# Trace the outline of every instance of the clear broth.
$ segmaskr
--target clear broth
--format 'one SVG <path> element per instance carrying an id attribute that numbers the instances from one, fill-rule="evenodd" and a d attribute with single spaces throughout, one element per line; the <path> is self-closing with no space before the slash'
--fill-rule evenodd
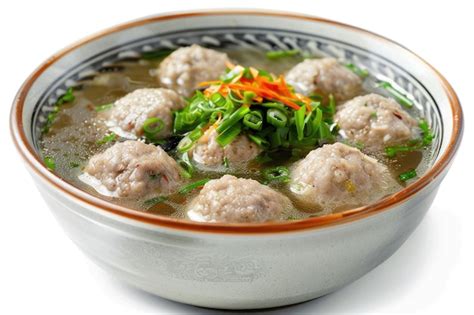
<path id="1" fill-rule="evenodd" d="M 185 205 L 199 192 L 196 190 L 186 195 L 174 194 L 165 201 L 149 208 L 144 207 L 144 199 L 117 198 L 102 196 L 91 187 L 82 182 L 78 178 L 90 157 L 109 148 L 112 144 L 99 145 L 95 143 L 107 133 L 107 127 L 96 118 L 95 106 L 110 103 L 136 89 L 147 87 L 158 87 L 155 73 L 160 60 L 153 61 L 140 59 L 118 62 L 103 69 L 95 76 L 80 82 L 74 91 L 75 98 L 74 102 L 63 105 L 56 119 L 49 132 L 42 137 L 40 144 L 43 156 L 49 156 L 53 158 L 56 164 L 55 172 L 68 182 L 93 195 L 120 205 L 151 213 L 179 218 L 186 218 L 185 211 Z M 244 49 L 224 50 L 235 61 L 240 64 L 263 69 L 276 74 L 284 73 L 301 61 L 302 57 L 290 57 L 277 60 L 268 60 L 263 51 Z M 428 166 L 429 152 L 424 150 L 399 155 L 395 158 L 387 159 L 382 152 L 373 156 L 388 166 L 395 180 L 400 173 L 416 168 L 418 174 L 422 174 Z M 261 181 L 260 168 L 275 165 L 290 164 L 295 161 L 290 159 L 285 161 L 277 160 L 264 164 L 250 163 L 246 170 L 225 170 L 221 172 L 211 171 L 202 171 L 194 173 L 192 181 L 202 178 L 219 178 L 225 173 L 233 174 L 239 177 L 252 178 Z M 326 214 L 325 209 L 315 209 L 302 204 L 292 197 L 285 185 L 274 185 L 273 188 L 283 193 L 292 200 L 294 208 L 286 210 L 281 220 L 299 219 Z M 401 189 L 405 184 L 399 182 L 386 193 L 389 195 Z M 414 108 L 410 113 L 415 117 L 419 116 Z M 366 92 L 370 92 L 371 88 L 366 86 Z M 175 157 L 175 152 L 171 151 L 169 154 Z"/>

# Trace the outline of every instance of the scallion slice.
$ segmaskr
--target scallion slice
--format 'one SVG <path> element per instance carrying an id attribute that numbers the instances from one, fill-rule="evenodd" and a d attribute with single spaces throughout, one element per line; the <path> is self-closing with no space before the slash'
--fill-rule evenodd
<path id="1" fill-rule="evenodd" d="M 146 60 L 154 60 L 161 59 L 171 54 L 174 50 L 172 49 L 162 49 L 158 50 L 145 52 L 142 53 L 142 58 Z"/>
<path id="2" fill-rule="evenodd" d="M 276 127 L 281 128 L 286 126 L 288 119 L 287 115 L 281 110 L 276 108 L 271 108 L 267 110 L 267 116 L 266 114 L 267 122 L 270 124 Z"/>
<path id="3" fill-rule="evenodd" d="M 110 104 L 106 104 L 95 106 L 95 110 L 96 112 L 100 112 L 105 111 L 111 109 L 114 105 L 114 103 L 108 103 Z"/>
<path id="4" fill-rule="evenodd" d="M 158 134 L 164 127 L 164 123 L 162 119 L 157 117 L 151 117 L 147 119 L 144 121 L 143 126 L 144 133 L 147 139 L 152 140 L 156 140 L 156 138 Z"/>
<path id="5" fill-rule="evenodd" d="M 369 73 L 367 69 L 362 69 L 354 64 L 350 63 L 349 63 L 345 65 L 347 66 L 346 67 L 357 75 L 361 77 L 361 78 L 365 78 L 369 76 Z"/>
<path id="6" fill-rule="evenodd" d="M 159 196 L 157 197 L 156 197 L 146 200 L 143 202 L 143 206 L 147 208 L 150 208 L 154 206 L 167 200 L 167 197 L 165 196 Z"/>
<path id="7" fill-rule="evenodd" d="M 287 167 L 281 166 L 271 168 L 263 170 L 263 175 L 265 179 L 266 183 L 275 182 L 285 183 L 289 182 L 290 178 L 289 175 L 289 171 Z"/>
<path id="8" fill-rule="evenodd" d="M 236 124 L 247 114 L 250 110 L 248 106 L 241 106 L 229 116 L 221 122 L 217 128 L 216 129 L 218 133 L 222 133 Z"/>
<path id="9" fill-rule="evenodd" d="M 205 178 L 184 186 L 179 190 L 179 193 L 184 194 L 186 194 L 197 188 L 199 188 L 205 185 L 210 180 L 209 178 Z"/>
<path id="10" fill-rule="evenodd" d="M 257 135 L 252 134 L 248 134 L 248 137 L 254 142 L 258 145 L 262 147 L 267 147 L 269 145 L 268 141 L 267 141 L 263 138 Z"/>
<path id="11" fill-rule="evenodd" d="M 263 119 L 262 114 L 260 111 L 254 110 L 255 111 L 251 111 L 244 116 L 243 121 L 244 126 L 254 130 L 261 130 L 263 125 Z"/>
<path id="12" fill-rule="evenodd" d="M 300 106 L 302 107 L 298 110 L 294 112 L 295 123 L 297 132 L 297 137 L 300 142 L 304 137 L 305 116 L 306 109 L 304 106 Z"/>
<path id="13" fill-rule="evenodd" d="M 114 141 L 118 137 L 117 134 L 113 133 L 108 133 L 110 134 L 107 134 L 102 138 L 96 141 L 96 144 L 99 145 L 103 145 L 110 142 Z"/>
<path id="14" fill-rule="evenodd" d="M 177 147 L 177 151 L 181 153 L 184 153 L 188 151 L 193 147 L 194 143 L 193 139 L 192 141 L 188 136 L 186 136 L 178 143 Z"/>
<path id="15" fill-rule="evenodd" d="M 392 84 L 388 82 L 384 81 L 380 81 L 378 85 L 378 87 L 380 87 L 386 90 L 402 105 L 407 108 L 412 108 L 414 104 L 412 100 L 411 100 L 404 94 L 392 86 Z"/>
<path id="16" fill-rule="evenodd" d="M 405 182 L 413 178 L 417 177 L 417 173 L 415 169 L 412 169 L 408 171 L 400 174 L 399 177 L 400 181 Z"/>
<path id="17" fill-rule="evenodd" d="M 44 157 L 44 161 L 45 165 L 50 171 L 54 171 L 56 168 L 56 164 L 53 158 L 49 156 L 45 156 L 47 157 Z"/>
<path id="18" fill-rule="evenodd" d="M 299 54 L 300 54 L 300 50 L 294 49 L 290 50 L 281 50 L 269 51 L 266 53 L 266 57 L 269 59 L 277 59 L 287 57 L 295 56 Z"/>
<path id="19" fill-rule="evenodd" d="M 240 134 L 241 130 L 241 125 L 242 124 L 238 123 L 227 129 L 216 137 L 216 140 L 218 144 L 222 147 L 224 147 L 229 144 Z"/>

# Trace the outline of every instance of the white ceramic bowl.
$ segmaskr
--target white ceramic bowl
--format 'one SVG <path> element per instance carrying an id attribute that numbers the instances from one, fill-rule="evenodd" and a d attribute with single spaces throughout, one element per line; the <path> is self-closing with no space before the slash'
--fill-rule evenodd
<path id="1" fill-rule="evenodd" d="M 318 18 L 291 14 L 248 11 L 213 11 L 162 15 L 126 23 L 82 40 L 51 57 L 30 76 L 21 88 L 14 102 L 11 117 L 11 128 L 14 141 L 45 200 L 68 235 L 89 257 L 111 273 L 137 287 L 168 299 L 201 306 L 230 309 L 266 308 L 301 302 L 327 294 L 359 278 L 393 254 L 420 223 L 429 207 L 460 143 L 462 132 L 462 114 L 458 99 L 449 84 L 436 70 L 412 52 L 388 39 L 354 27 Z M 45 168 L 38 156 L 37 138 L 39 125 L 50 109 L 48 105 L 66 88 L 114 60 L 135 57 L 145 50 L 195 43 L 211 46 L 227 45 L 292 48 L 297 48 L 362 64 L 380 77 L 391 80 L 416 97 L 417 105 L 432 125 L 436 136 L 432 166 L 426 174 L 403 190 L 373 205 L 319 218 L 268 224 L 240 225 L 196 223 L 148 214 L 118 206 L 92 196 L 72 186 Z"/>

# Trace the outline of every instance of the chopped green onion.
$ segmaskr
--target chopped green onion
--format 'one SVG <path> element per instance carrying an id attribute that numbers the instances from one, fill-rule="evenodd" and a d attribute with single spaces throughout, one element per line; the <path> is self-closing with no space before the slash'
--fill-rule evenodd
<path id="1" fill-rule="evenodd" d="M 241 106 L 234 112 L 220 123 L 218 127 L 216 129 L 218 133 L 222 133 L 236 124 L 247 114 L 250 110 L 248 106 Z"/>
<path id="2" fill-rule="evenodd" d="M 327 123 L 323 121 L 324 122 L 321 122 L 319 130 L 319 138 L 323 140 L 327 140 L 333 137 L 332 136 L 332 135 L 329 127 Z"/>
<path id="3" fill-rule="evenodd" d="M 349 64 L 346 64 L 346 67 L 357 75 L 361 77 L 361 78 L 365 78 L 369 76 L 369 73 L 367 69 L 362 69 L 359 67 L 351 63 L 347 63 Z"/>
<path id="4" fill-rule="evenodd" d="M 267 183 L 272 182 L 276 182 L 285 183 L 289 182 L 290 178 L 289 175 L 289 171 L 287 167 L 281 166 L 271 168 L 263 170 L 263 175 Z"/>
<path id="5" fill-rule="evenodd" d="M 146 208 L 150 208 L 154 206 L 167 200 L 167 197 L 165 196 L 158 196 L 144 201 L 143 204 Z"/>
<path id="6" fill-rule="evenodd" d="M 399 175 L 399 177 L 400 181 L 405 182 L 411 179 L 416 177 L 417 175 L 417 173 L 415 169 L 412 169 Z"/>
<path id="7" fill-rule="evenodd" d="M 69 165 L 70 168 L 76 168 L 80 166 L 80 164 L 76 162 L 70 162 Z"/>
<path id="8" fill-rule="evenodd" d="M 45 156 L 47 157 L 44 157 L 44 161 L 45 165 L 50 171 L 54 171 L 56 167 L 56 166 L 55 162 L 53 158 L 49 156 Z"/>
<path id="9" fill-rule="evenodd" d="M 189 158 L 189 157 L 188 153 L 184 153 L 181 158 L 177 161 L 180 166 L 181 166 L 182 170 L 181 175 L 185 178 L 191 178 L 194 172 L 194 167 Z"/>
<path id="10" fill-rule="evenodd" d="M 75 100 L 75 96 L 73 94 L 73 88 L 71 87 L 67 89 L 66 93 L 60 96 L 59 96 L 54 105 L 52 110 L 47 116 L 46 121 L 44 125 L 41 130 L 41 133 L 44 134 L 48 133 L 50 130 L 59 113 L 60 106 L 64 104 L 69 102 L 73 102 Z"/>
<path id="11" fill-rule="evenodd" d="M 434 139 L 434 135 L 433 135 L 427 122 L 423 119 L 422 118 L 419 122 L 419 128 L 421 129 L 423 136 L 423 137 L 422 141 L 424 146 L 430 145 L 431 144 L 433 139 Z"/>
<path id="12" fill-rule="evenodd" d="M 262 147 L 267 147 L 269 145 L 268 141 L 267 141 L 263 138 L 257 135 L 252 134 L 248 134 L 248 137 L 254 142 L 258 145 Z"/>
<path id="13" fill-rule="evenodd" d="M 189 132 L 187 136 L 193 141 L 197 141 L 203 135 L 203 131 L 202 131 L 201 127 L 198 126 L 197 128 L 190 132 Z"/>
<path id="14" fill-rule="evenodd" d="M 108 103 L 110 104 L 106 104 L 95 106 L 95 110 L 96 112 L 100 112 L 105 111 L 111 109 L 114 105 L 114 103 Z"/>
<path id="15" fill-rule="evenodd" d="M 412 108 L 414 104 L 412 100 L 411 100 L 405 95 L 401 92 L 394 88 L 391 84 L 391 83 L 384 81 L 380 81 L 378 85 L 378 87 L 380 87 L 386 90 L 402 105 L 407 108 Z"/>
<path id="16" fill-rule="evenodd" d="M 243 94 L 243 103 L 246 104 L 250 104 L 252 103 L 252 99 L 255 97 L 255 93 L 254 92 L 246 91 Z"/>
<path id="17" fill-rule="evenodd" d="M 263 125 L 263 119 L 262 114 L 260 111 L 254 110 L 255 111 L 251 111 L 244 116 L 243 121 L 244 126 L 248 127 L 254 130 L 261 130 Z"/>
<path id="18" fill-rule="evenodd" d="M 283 50 L 269 51 L 266 53 L 266 57 L 269 59 L 277 59 L 287 57 L 295 56 L 299 54 L 300 54 L 300 50 L 294 49 L 292 50 Z"/>
<path id="19" fill-rule="evenodd" d="M 229 168 L 230 163 L 229 165 L 229 159 L 226 157 L 223 158 L 223 163 L 225 167 L 225 168 Z"/>
<path id="20" fill-rule="evenodd" d="M 266 118 L 268 123 L 276 127 L 285 127 L 287 123 L 288 119 L 287 115 L 281 110 L 280 110 L 276 108 L 270 108 L 267 112 Z"/>
<path id="21" fill-rule="evenodd" d="M 143 127 L 144 133 L 147 139 L 151 140 L 155 140 L 159 132 L 164 128 L 164 124 L 163 120 L 157 117 L 151 117 L 147 119 L 146 119 L 143 125 Z"/>
<path id="22" fill-rule="evenodd" d="M 188 136 L 186 136 L 179 142 L 177 147 L 177 151 L 181 153 L 184 153 L 188 151 L 193 147 L 194 143 L 193 139 L 192 141 Z"/>
<path id="23" fill-rule="evenodd" d="M 284 105 L 282 103 L 278 102 L 263 102 L 265 103 L 261 103 L 260 105 L 267 108 L 274 108 L 279 109 L 283 111 L 287 110 L 286 109 Z"/>
<path id="24" fill-rule="evenodd" d="M 184 194 L 186 194 L 197 188 L 199 188 L 205 185 L 210 180 L 209 178 L 205 178 L 184 186 L 179 190 L 179 193 Z"/>
<path id="25" fill-rule="evenodd" d="M 259 155 L 255 158 L 255 161 L 262 164 L 265 163 L 269 162 L 273 160 L 268 154 L 269 153 L 265 152 Z"/>
<path id="26" fill-rule="evenodd" d="M 336 110 L 336 104 L 335 99 L 332 93 L 331 95 L 330 93 L 329 98 L 329 102 L 328 109 L 330 114 L 333 115 L 335 114 Z"/>
<path id="27" fill-rule="evenodd" d="M 210 100 L 215 104 L 220 107 L 224 106 L 226 102 L 226 98 L 222 96 L 222 95 L 218 93 L 213 93 L 215 94 L 211 95 Z"/>
<path id="28" fill-rule="evenodd" d="M 297 137 L 299 141 L 303 140 L 304 136 L 305 116 L 306 109 L 305 106 L 300 106 L 302 107 L 298 110 L 294 111 L 295 122 L 297 133 Z"/>
<path id="29" fill-rule="evenodd" d="M 235 138 L 240 134 L 241 130 L 241 125 L 242 124 L 238 123 L 227 129 L 216 137 L 216 142 L 222 147 L 224 147 L 234 141 Z"/>
<path id="30" fill-rule="evenodd" d="M 242 75 L 243 77 L 248 79 L 252 79 L 253 76 L 252 75 L 250 71 L 249 67 L 245 67 L 243 71 L 243 75 Z"/>
<path id="31" fill-rule="evenodd" d="M 419 150 L 430 145 L 434 137 L 428 124 L 423 118 L 419 122 L 419 127 L 422 132 L 422 138 L 418 139 L 412 140 L 412 142 L 407 145 L 403 145 L 391 146 L 385 148 L 385 154 L 390 158 L 396 157 L 397 153 L 404 152 L 411 152 Z"/>
<path id="32" fill-rule="evenodd" d="M 317 135 L 316 134 L 320 127 L 322 122 L 323 114 L 321 109 L 320 108 L 316 108 L 316 113 L 314 118 L 312 122 L 312 132 L 311 136 Z"/>
<path id="33" fill-rule="evenodd" d="M 98 145 L 102 145 L 113 141 L 118 137 L 117 134 L 113 133 L 108 133 L 110 134 L 107 134 L 102 138 L 96 141 L 97 146 Z"/>
<path id="34" fill-rule="evenodd" d="M 145 52 L 142 53 L 142 58 L 146 60 L 154 60 L 163 58 L 171 54 L 174 50 L 172 49 L 160 49 L 160 50 Z"/>
<path id="35" fill-rule="evenodd" d="M 61 105 L 65 103 L 73 102 L 75 99 L 75 97 L 73 93 L 73 88 L 71 87 L 67 89 L 66 93 L 65 93 L 59 97 L 55 103 L 55 105 Z"/>
<path id="36" fill-rule="evenodd" d="M 258 70 L 258 75 L 261 76 L 266 77 L 271 83 L 273 80 L 273 78 L 270 73 L 264 70 L 260 70 L 262 69 Z"/>

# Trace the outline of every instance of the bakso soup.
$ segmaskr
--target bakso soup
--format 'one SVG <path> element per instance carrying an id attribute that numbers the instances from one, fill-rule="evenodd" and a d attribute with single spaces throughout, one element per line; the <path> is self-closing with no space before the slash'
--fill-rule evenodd
<path id="1" fill-rule="evenodd" d="M 146 51 L 139 57 L 118 60 L 92 75 L 75 82 L 57 98 L 41 128 L 40 146 L 45 165 L 54 173 L 75 186 L 95 196 L 116 204 L 152 214 L 199 222 L 217 223 L 259 223 L 302 219 L 320 216 L 371 204 L 400 190 L 425 172 L 430 158 L 433 135 L 427 122 L 420 113 L 414 97 L 377 73 L 370 73 L 363 65 L 300 51 L 263 51 L 247 48 L 212 49 L 193 45 L 172 50 Z"/>

